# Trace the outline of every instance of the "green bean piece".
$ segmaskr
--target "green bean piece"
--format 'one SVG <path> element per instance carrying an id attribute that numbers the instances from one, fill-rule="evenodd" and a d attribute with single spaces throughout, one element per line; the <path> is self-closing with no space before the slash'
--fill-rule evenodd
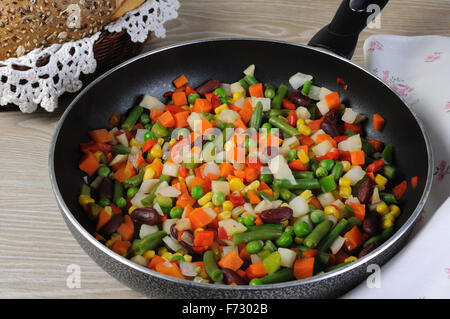
<path id="1" fill-rule="evenodd" d="M 305 82 L 301 91 L 302 94 L 306 96 L 308 96 L 312 83 L 312 81 L 310 80 Z"/>
<path id="2" fill-rule="evenodd" d="M 333 191 L 334 190 L 337 188 L 337 184 L 336 183 L 333 175 L 330 175 L 320 178 L 319 182 L 321 186 L 321 188 L 324 193 Z"/>
<path id="3" fill-rule="evenodd" d="M 274 251 L 276 252 L 273 252 L 262 261 L 264 265 L 264 267 L 267 273 L 270 274 L 274 273 L 280 269 L 281 265 L 281 255 L 278 251 Z"/>
<path id="4" fill-rule="evenodd" d="M 331 245 L 334 241 L 344 230 L 348 223 L 348 221 L 344 218 L 343 217 L 336 225 L 328 234 L 326 237 L 321 240 L 317 247 L 318 251 L 325 251 L 329 249 Z"/>
<path id="5" fill-rule="evenodd" d="M 246 75 L 244 78 L 244 79 L 249 86 L 255 85 L 259 83 L 256 78 L 252 75 Z"/>
<path id="6" fill-rule="evenodd" d="M 310 118 L 311 120 L 315 120 L 316 118 L 317 105 L 316 104 L 312 104 L 308 109 L 308 110 L 310 114 Z"/>
<path id="7" fill-rule="evenodd" d="M 313 158 L 314 159 L 311 159 L 309 163 L 310 165 L 310 170 L 313 172 L 315 172 L 319 166 L 319 161 L 317 159 Z"/>
<path id="8" fill-rule="evenodd" d="M 105 178 L 103 177 L 108 177 L 111 172 L 111 169 L 107 166 L 100 166 L 97 172 L 99 176 Z"/>
<path id="9" fill-rule="evenodd" d="M 324 211 L 316 209 L 315 205 L 314 207 L 313 205 L 314 209 L 310 214 L 310 218 L 311 222 L 315 224 L 319 224 L 325 220 L 325 216 Z"/>
<path id="10" fill-rule="evenodd" d="M 304 245 L 310 248 L 315 248 L 323 237 L 327 234 L 333 225 L 332 221 L 326 220 L 316 226 L 312 231 L 304 240 Z"/>
<path id="11" fill-rule="evenodd" d="M 362 223 L 360 220 L 355 217 L 349 217 L 348 219 L 348 223 L 346 227 L 344 228 L 343 233 L 345 233 L 353 228 L 354 226 L 361 227 Z"/>
<path id="12" fill-rule="evenodd" d="M 80 192 L 80 195 L 86 195 L 90 196 L 91 194 L 91 189 L 88 185 L 84 184 L 82 184 Z"/>
<path id="13" fill-rule="evenodd" d="M 116 180 L 114 180 L 113 189 L 113 201 L 118 207 L 117 202 L 118 200 L 124 196 L 124 189 L 122 183 Z"/>
<path id="14" fill-rule="evenodd" d="M 338 182 L 343 173 L 343 165 L 341 161 L 337 161 L 334 166 L 331 172 L 331 175 L 333 175 L 335 182 Z"/>
<path id="15" fill-rule="evenodd" d="M 388 164 L 392 163 L 393 157 L 393 146 L 391 144 L 387 144 L 382 152 L 382 156 L 383 160 L 385 160 Z"/>
<path id="16" fill-rule="evenodd" d="M 149 123 L 150 121 L 149 115 L 145 113 L 142 113 L 140 117 L 140 122 L 144 125 Z"/>
<path id="17" fill-rule="evenodd" d="M 263 191 L 262 191 L 259 193 L 260 197 L 261 197 L 266 200 L 271 201 L 275 201 L 276 199 L 272 196 L 269 195 Z"/>
<path id="18" fill-rule="evenodd" d="M 129 154 L 131 152 L 130 148 L 119 144 L 117 144 L 113 146 L 114 150 L 113 152 L 117 154 Z"/>
<path id="19" fill-rule="evenodd" d="M 326 168 L 322 167 L 318 167 L 315 171 L 315 173 L 316 177 L 321 178 L 326 177 L 328 174 L 328 170 L 327 172 Z"/>
<path id="20" fill-rule="evenodd" d="M 289 89 L 288 88 L 285 84 L 281 84 L 278 89 L 276 96 L 273 98 L 272 103 L 272 108 L 275 109 L 280 109 L 282 104 L 282 100 L 286 97 L 287 94 Z"/>
<path id="21" fill-rule="evenodd" d="M 203 253 L 203 260 L 206 271 L 208 275 L 213 281 L 217 282 L 221 282 L 223 279 L 223 273 L 218 267 L 215 260 L 214 253 L 210 250 L 207 251 Z"/>
<path id="22" fill-rule="evenodd" d="M 156 196 L 156 191 L 159 185 L 163 182 L 160 177 L 160 181 L 155 185 L 153 189 L 148 196 L 141 200 L 141 204 L 145 207 L 149 207 L 153 205 L 153 202 Z"/>
<path id="23" fill-rule="evenodd" d="M 314 173 L 311 171 L 292 171 L 293 174 L 296 179 L 314 179 Z"/>
<path id="24" fill-rule="evenodd" d="M 250 127 L 256 129 L 254 130 L 259 130 L 262 120 L 263 106 L 261 102 L 259 100 L 256 105 L 253 111 L 253 112 L 249 125 Z"/>
<path id="25" fill-rule="evenodd" d="M 325 269 L 324 272 L 329 272 L 340 268 L 347 265 L 348 264 L 352 262 L 353 261 L 349 261 L 347 262 L 342 263 L 335 265 L 334 265 L 330 267 Z"/>
<path id="26" fill-rule="evenodd" d="M 349 136 L 350 137 L 356 135 L 357 133 L 352 130 L 346 130 L 344 133 L 345 136 Z"/>
<path id="27" fill-rule="evenodd" d="M 364 248 L 370 244 L 374 242 L 380 244 L 389 238 L 394 232 L 394 226 L 392 226 L 382 231 L 382 233 L 371 237 L 364 242 L 363 247 Z"/>
<path id="28" fill-rule="evenodd" d="M 324 159 L 326 160 L 322 160 L 319 164 L 319 167 L 321 167 L 325 168 L 327 172 L 330 172 L 334 166 L 335 165 L 335 161 L 331 159 Z"/>
<path id="29" fill-rule="evenodd" d="M 318 260 L 320 264 L 324 265 L 328 264 L 330 257 L 330 255 L 329 254 L 322 251 L 317 251 L 316 255 L 316 259 Z"/>
<path id="30" fill-rule="evenodd" d="M 125 121 L 124 121 L 122 125 L 122 129 L 126 131 L 130 131 L 134 126 L 143 112 L 143 108 L 140 106 L 135 106 L 131 111 Z"/>
<path id="31" fill-rule="evenodd" d="M 354 214 L 354 210 L 350 205 L 346 204 L 344 208 L 344 216 L 347 218 L 349 218 L 353 216 Z"/>
<path id="32" fill-rule="evenodd" d="M 289 109 L 271 109 L 268 113 L 268 117 L 277 117 L 281 115 L 282 116 L 288 116 L 290 111 Z"/>
<path id="33" fill-rule="evenodd" d="M 395 195 L 388 193 L 382 192 L 381 194 L 380 192 L 381 199 L 388 204 L 398 204 L 398 202 L 395 196 Z"/>
<path id="34" fill-rule="evenodd" d="M 245 78 L 242 79 L 237 82 L 247 91 L 249 87 L 249 85 L 245 79 Z"/>
<path id="35" fill-rule="evenodd" d="M 153 125 L 153 126 L 151 130 L 157 137 L 165 137 L 169 135 L 169 130 L 163 126 L 162 125 L 161 123 L 157 122 Z"/>
<path id="36" fill-rule="evenodd" d="M 139 185 L 142 183 L 145 172 L 145 168 L 141 168 L 138 174 L 129 178 L 124 181 L 123 180 L 123 185 L 127 188 L 140 186 Z"/>
<path id="37" fill-rule="evenodd" d="M 127 198 L 132 198 L 139 192 L 139 188 L 137 187 L 132 187 L 127 190 Z"/>
<path id="38" fill-rule="evenodd" d="M 271 252 L 273 252 L 277 250 L 278 249 L 274 243 L 270 240 L 266 240 L 264 245 L 263 250 L 267 250 Z"/>
<path id="39" fill-rule="evenodd" d="M 245 226 L 247 227 L 247 231 L 252 231 L 264 229 L 269 229 L 273 230 L 282 231 L 283 230 L 283 226 L 281 223 L 277 223 L 273 224 L 265 223 L 267 224 Z"/>
<path id="40" fill-rule="evenodd" d="M 280 191 L 280 195 L 282 199 L 288 202 L 295 197 L 295 194 L 294 194 L 287 189 L 285 188 L 281 188 Z"/>
<path id="41" fill-rule="evenodd" d="M 168 234 L 164 231 L 158 231 L 156 232 L 148 235 L 137 241 L 133 243 L 132 248 L 136 255 L 142 255 L 145 251 L 154 249 L 158 247 L 162 244 L 162 239 Z"/>
<path id="42" fill-rule="evenodd" d="M 90 204 L 90 215 L 93 219 L 97 218 L 98 215 L 102 209 L 102 206 L 101 206 L 97 204 L 94 203 Z"/>
<path id="43" fill-rule="evenodd" d="M 275 90 L 270 88 L 266 88 L 264 92 L 265 98 L 268 98 L 273 99 L 275 97 L 276 93 L 276 91 Z"/>
<path id="44" fill-rule="evenodd" d="M 172 204 L 172 199 L 170 197 L 159 195 L 160 196 L 155 197 L 154 202 L 155 205 L 157 203 L 161 208 L 166 207 L 170 207 L 171 209 L 173 202 Z"/>
<path id="45" fill-rule="evenodd" d="M 308 189 L 312 190 L 316 189 L 320 189 L 320 184 L 318 180 L 316 179 L 308 179 L 304 178 L 306 179 L 296 179 L 296 182 L 294 183 L 287 179 L 275 179 L 273 183 L 273 186 L 284 188 L 291 190 L 304 190 Z"/>
<path id="46" fill-rule="evenodd" d="M 260 229 L 252 231 L 235 234 L 233 236 L 233 242 L 235 245 L 249 242 L 250 241 L 259 240 L 276 239 L 280 236 L 281 236 L 282 231 L 274 229 Z"/>
<path id="47" fill-rule="evenodd" d="M 383 168 L 383 175 L 389 179 L 392 180 L 395 178 L 395 171 L 396 171 L 394 167 L 388 165 L 384 165 Z"/>
<path id="48" fill-rule="evenodd" d="M 273 116 L 269 118 L 269 123 L 278 128 L 284 133 L 285 133 L 291 136 L 296 136 L 300 135 L 300 132 L 298 130 L 291 126 L 290 125 L 279 118 L 277 117 L 273 117 Z"/>
<path id="49" fill-rule="evenodd" d="M 290 281 L 294 279 L 293 270 L 290 268 L 283 268 L 274 273 L 270 274 L 258 279 L 258 280 L 253 281 L 253 284 L 249 283 L 249 285 L 257 285 L 272 284 Z"/>

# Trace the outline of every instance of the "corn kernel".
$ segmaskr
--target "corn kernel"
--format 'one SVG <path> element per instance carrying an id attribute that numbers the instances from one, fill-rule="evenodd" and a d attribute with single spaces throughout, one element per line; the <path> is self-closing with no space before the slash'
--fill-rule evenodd
<path id="1" fill-rule="evenodd" d="M 345 177 L 341 177 L 339 180 L 339 186 L 343 187 L 347 187 L 351 186 L 351 181 L 350 179 Z"/>
<path id="2" fill-rule="evenodd" d="M 234 206 L 231 201 L 227 200 L 228 201 L 224 201 L 222 205 L 223 210 L 226 211 L 231 211 L 234 207 Z"/>
<path id="3" fill-rule="evenodd" d="M 290 207 L 288 203 L 283 203 L 279 206 L 282 207 Z"/>
<path id="4" fill-rule="evenodd" d="M 300 159 L 300 160 L 303 164 L 307 164 L 308 163 L 310 159 L 308 155 L 303 151 L 305 150 L 301 150 L 296 154 L 298 155 L 298 159 Z"/>
<path id="5" fill-rule="evenodd" d="M 152 148 L 150 152 L 151 157 L 154 158 L 161 158 L 163 155 L 162 148 L 161 150 L 161 145 L 157 144 L 155 144 Z"/>
<path id="6" fill-rule="evenodd" d="M 207 204 L 208 202 L 212 200 L 213 194 L 212 192 L 208 192 L 208 193 L 204 195 L 204 196 L 199 199 L 198 200 L 198 204 L 202 206 Z"/>
<path id="7" fill-rule="evenodd" d="M 296 123 L 297 128 L 300 128 L 300 125 L 304 125 L 305 123 L 305 121 L 303 119 L 299 118 Z"/>
<path id="8" fill-rule="evenodd" d="M 390 205 L 390 214 L 392 214 L 395 218 L 399 216 L 400 214 L 400 210 L 399 206 L 395 205 Z"/>
<path id="9" fill-rule="evenodd" d="M 98 151 L 94 153 L 95 156 L 99 161 L 103 155 L 103 152 L 99 151 Z"/>
<path id="10" fill-rule="evenodd" d="M 171 139 L 169 142 L 169 146 L 173 146 L 177 141 L 175 139 Z"/>
<path id="11" fill-rule="evenodd" d="M 235 102 L 241 98 L 245 96 L 240 92 L 235 92 L 233 95 L 233 102 Z"/>
<path id="12" fill-rule="evenodd" d="M 201 206 L 203 208 L 214 208 L 214 206 L 212 202 L 207 202 L 206 204 Z"/>
<path id="13" fill-rule="evenodd" d="M 228 109 L 228 105 L 227 104 L 223 104 L 221 105 L 214 110 L 217 116 L 218 115 L 224 110 L 227 110 Z"/>
<path id="14" fill-rule="evenodd" d="M 192 256 L 188 254 L 186 254 L 183 256 L 185 261 L 187 262 L 191 262 L 192 260 Z"/>
<path id="15" fill-rule="evenodd" d="M 387 218 L 388 219 L 383 219 L 382 222 L 382 228 L 385 229 L 386 229 L 392 226 L 393 225 L 393 221 L 391 219 Z"/>
<path id="16" fill-rule="evenodd" d="M 167 252 L 167 248 L 165 247 L 160 247 L 158 250 L 158 255 L 162 256 L 163 254 Z"/>
<path id="17" fill-rule="evenodd" d="M 130 214 L 138 207 L 136 206 L 134 206 L 134 205 L 130 207 L 128 211 L 129 215 Z"/>
<path id="18" fill-rule="evenodd" d="M 343 168 L 343 172 L 346 172 L 350 170 L 351 166 L 350 162 L 348 161 L 342 161 Z"/>
<path id="19" fill-rule="evenodd" d="M 311 190 L 307 190 L 303 191 L 300 195 L 301 196 L 306 200 L 308 200 L 312 197 L 312 193 Z"/>
<path id="20" fill-rule="evenodd" d="M 245 186 L 243 182 L 238 178 L 234 177 L 236 178 L 232 178 L 230 182 L 229 181 L 230 190 L 234 192 L 234 191 L 238 190 L 242 190 Z"/>
<path id="21" fill-rule="evenodd" d="M 183 256 L 183 254 L 181 254 L 181 253 L 177 251 L 177 252 L 173 254 L 173 258 L 175 256 Z"/>
<path id="22" fill-rule="evenodd" d="M 256 180 L 257 181 L 253 181 L 252 183 L 245 187 L 243 191 L 246 192 L 250 190 L 257 190 L 259 188 L 260 184 L 260 182 Z"/>
<path id="23" fill-rule="evenodd" d="M 79 195 L 78 200 L 79 204 L 82 205 L 87 205 L 91 203 L 94 203 L 95 202 L 94 199 L 93 199 L 88 195 Z"/>
<path id="24" fill-rule="evenodd" d="M 295 237 L 294 242 L 297 244 L 301 244 L 299 245 L 303 244 L 304 238 L 299 237 Z"/>
<path id="25" fill-rule="evenodd" d="M 386 203 L 381 203 L 376 206 L 376 210 L 379 214 L 384 215 L 388 213 L 389 211 L 389 209 Z"/>
<path id="26" fill-rule="evenodd" d="M 193 233 L 195 235 L 198 231 L 202 231 L 205 229 L 203 228 L 196 228 Z"/>
<path id="27" fill-rule="evenodd" d="M 155 175 L 155 171 L 152 167 L 148 166 L 145 169 L 145 171 L 143 179 L 144 181 L 146 180 L 153 179 L 154 175 Z"/>
<path id="28" fill-rule="evenodd" d="M 170 261 L 172 259 L 173 255 L 173 254 L 169 252 L 166 252 L 164 253 L 160 256 L 168 261 Z"/>
<path id="29" fill-rule="evenodd" d="M 375 178 L 375 182 L 379 185 L 385 186 L 388 180 L 383 176 L 381 174 L 377 174 Z"/>
<path id="30" fill-rule="evenodd" d="M 231 217 L 231 211 L 223 211 L 222 213 L 218 214 L 218 218 L 219 220 L 223 220 L 230 219 Z"/>
<path id="31" fill-rule="evenodd" d="M 326 206 L 324 209 L 325 214 L 330 215 L 334 215 L 335 217 L 339 217 L 339 212 L 334 206 L 328 205 L 330 206 Z"/>
<path id="32" fill-rule="evenodd" d="M 235 147 L 234 142 L 232 139 L 228 140 L 224 145 L 224 149 L 225 151 L 229 151 L 231 150 Z"/>
<path id="33" fill-rule="evenodd" d="M 162 138 L 158 138 L 158 140 L 157 140 L 159 145 L 162 146 L 164 142 L 164 139 Z"/>
<path id="34" fill-rule="evenodd" d="M 132 148 L 134 146 L 138 147 L 142 147 L 142 144 L 136 141 L 135 138 L 131 138 L 129 142 L 129 144 Z"/>
<path id="35" fill-rule="evenodd" d="M 154 250 L 148 250 L 144 252 L 143 257 L 147 259 L 150 259 L 154 257 L 156 253 L 155 252 Z"/>
<path id="36" fill-rule="evenodd" d="M 352 262 L 357 260 L 358 259 L 354 256 L 350 256 L 348 257 L 343 261 L 346 262 Z"/>
<path id="37" fill-rule="evenodd" d="M 339 196 L 343 198 L 348 199 L 352 194 L 352 190 L 350 186 L 341 186 L 339 189 Z"/>
<path id="38" fill-rule="evenodd" d="M 180 107 L 183 108 L 181 109 L 188 111 L 189 111 L 190 107 L 186 105 Z"/>
<path id="39" fill-rule="evenodd" d="M 298 129 L 299 132 L 303 135 L 309 136 L 312 132 L 311 128 L 307 125 L 303 124 L 301 124 Z"/>
<path id="40" fill-rule="evenodd" d="M 282 221 L 281 223 L 283 226 L 284 227 L 288 226 L 289 222 L 288 220 L 284 220 L 286 221 Z"/>

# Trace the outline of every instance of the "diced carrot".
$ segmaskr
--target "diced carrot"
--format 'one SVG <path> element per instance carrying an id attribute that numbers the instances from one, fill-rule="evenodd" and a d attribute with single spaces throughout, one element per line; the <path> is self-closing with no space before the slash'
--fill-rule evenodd
<path id="1" fill-rule="evenodd" d="M 204 227 L 210 223 L 215 219 L 207 213 L 205 211 L 203 208 L 195 208 L 190 214 L 189 218 L 191 222 L 191 225 L 193 229 L 200 228 Z"/>
<path id="2" fill-rule="evenodd" d="M 260 203 L 261 200 L 259 198 L 253 190 L 251 190 L 247 192 L 247 195 L 251 204 L 256 204 Z"/>
<path id="3" fill-rule="evenodd" d="M 260 216 L 258 214 L 257 217 L 256 217 L 254 222 L 256 226 L 258 226 L 264 224 L 264 223 Z"/>
<path id="4" fill-rule="evenodd" d="M 152 109 L 150 112 L 150 117 L 153 122 L 156 122 L 159 117 L 160 116 L 165 112 L 159 109 Z"/>
<path id="5" fill-rule="evenodd" d="M 158 255 L 154 255 L 156 256 L 152 257 L 151 261 L 148 265 L 148 269 L 149 268 L 154 270 L 157 264 L 162 263 L 164 263 L 166 260 L 160 256 Z"/>
<path id="6" fill-rule="evenodd" d="M 239 254 L 240 258 L 242 258 L 244 260 L 249 260 L 251 259 L 251 255 L 248 252 L 246 248 L 246 244 L 242 244 L 238 246 Z"/>
<path id="7" fill-rule="evenodd" d="M 404 194 L 407 188 L 407 184 L 406 181 L 402 181 L 402 182 L 393 188 L 392 192 L 395 196 L 398 201 Z"/>
<path id="8" fill-rule="evenodd" d="M 177 199 L 176 205 L 181 207 L 184 208 L 188 206 L 189 205 L 193 206 L 196 202 L 197 201 L 193 198 L 187 193 L 182 193 Z"/>
<path id="9" fill-rule="evenodd" d="M 215 232 L 211 230 L 204 230 L 202 231 L 196 231 L 194 237 L 194 246 L 209 248 L 214 242 L 214 240 Z M 192 218 L 192 213 L 190 217 Z"/>
<path id="10" fill-rule="evenodd" d="M 132 239 L 134 234 L 134 224 L 131 218 L 127 213 L 124 217 L 124 223 L 121 224 L 117 229 L 117 233 L 122 236 L 122 239 L 128 241 Z"/>
<path id="11" fill-rule="evenodd" d="M 364 151 L 360 150 L 355 150 L 350 152 L 352 165 L 364 165 L 365 163 L 365 155 Z"/>
<path id="12" fill-rule="evenodd" d="M 207 113 L 211 112 L 212 110 L 212 106 L 211 102 L 206 99 L 197 98 L 195 101 L 194 106 L 192 109 L 193 112 L 202 113 L 202 112 Z"/>
<path id="13" fill-rule="evenodd" d="M 155 270 L 158 272 L 174 277 L 182 279 L 186 279 L 182 274 L 180 269 L 176 263 L 171 263 L 166 261 L 166 262 L 159 263 L 155 266 Z"/>
<path id="14" fill-rule="evenodd" d="M 142 152 L 144 152 L 144 153 L 150 150 L 151 150 L 152 147 L 157 144 L 157 141 L 152 139 L 147 139 L 149 140 L 145 141 L 142 147 Z"/>
<path id="15" fill-rule="evenodd" d="M 301 145 L 305 145 L 309 147 L 313 146 L 315 143 L 313 139 L 308 136 L 304 135 L 301 135 L 300 138 L 300 143 Z"/>
<path id="16" fill-rule="evenodd" d="M 317 209 L 322 210 L 323 208 L 318 199 L 316 198 L 318 197 L 312 196 L 309 201 L 309 204 L 315 206 L 316 208 Z"/>
<path id="17" fill-rule="evenodd" d="M 242 181 L 245 177 L 245 173 L 246 174 L 244 170 L 234 170 L 234 176 L 235 176 L 241 179 Z"/>
<path id="18" fill-rule="evenodd" d="M 320 127 L 324 119 L 324 117 L 322 117 L 322 118 L 308 122 L 308 126 L 313 130 L 315 131 L 320 129 Z"/>
<path id="19" fill-rule="evenodd" d="M 154 178 L 159 178 L 161 176 L 163 168 L 163 165 L 161 161 L 159 160 L 155 160 L 150 164 L 149 165 L 155 172 Z"/>
<path id="20" fill-rule="evenodd" d="M 341 249 L 334 255 L 335 257 L 335 263 L 338 264 L 342 263 L 350 256 L 342 249 Z"/>
<path id="21" fill-rule="evenodd" d="M 89 131 L 89 134 L 92 139 L 93 140 L 99 143 L 107 143 L 111 141 L 112 141 L 112 135 L 105 129 L 96 129 L 98 130 L 93 130 Z"/>
<path id="22" fill-rule="evenodd" d="M 337 92 L 333 92 L 325 96 L 325 99 L 327 103 L 330 110 L 339 108 L 341 105 L 341 103 L 339 95 Z"/>
<path id="23" fill-rule="evenodd" d="M 233 165 L 227 162 L 224 162 L 219 165 L 220 171 L 220 176 L 222 177 L 226 177 L 233 174 L 234 170 Z"/>
<path id="24" fill-rule="evenodd" d="M 205 194 L 209 192 L 211 189 L 211 181 L 204 179 L 200 176 L 195 176 L 193 180 L 190 187 L 190 192 L 192 192 L 192 188 L 197 185 L 198 185 L 202 186 L 203 189 Z"/>
<path id="25" fill-rule="evenodd" d="M 380 115 L 376 113 L 374 114 L 373 115 L 373 123 L 375 130 L 380 131 L 383 129 L 385 122 L 384 118 Z"/>
<path id="26" fill-rule="evenodd" d="M 169 111 L 174 115 L 181 112 L 184 112 L 185 110 L 179 106 L 173 105 L 166 105 L 165 108 L 166 111 Z"/>
<path id="27" fill-rule="evenodd" d="M 163 126 L 167 128 L 174 127 L 175 125 L 175 120 L 171 112 L 167 111 L 165 112 L 159 116 L 157 121 Z"/>
<path id="28" fill-rule="evenodd" d="M 174 94 L 173 92 L 172 98 L 173 104 L 176 106 L 183 106 L 188 104 L 187 101 L 186 94 L 183 92 L 175 92 Z"/>
<path id="29" fill-rule="evenodd" d="M 130 132 L 135 131 L 139 129 L 144 129 L 144 127 L 142 123 L 138 123 L 134 125 L 130 131 Z"/>
<path id="30" fill-rule="evenodd" d="M 191 94 L 196 93 L 198 92 L 190 86 L 188 85 L 187 84 L 185 92 L 187 97 L 188 96 Z"/>
<path id="31" fill-rule="evenodd" d="M 345 246 L 348 252 L 352 253 L 352 252 L 363 244 L 364 239 L 362 234 L 358 227 L 355 224 L 352 229 L 345 234 L 344 237 L 346 239 L 345 244 Z"/>
<path id="32" fill-rule="evenodd" d="M 180 128 L 188 126 L 187 118 L 189 117 L 189 113 L 188 111 L 185 111 L 181 112 L 174 114 L 175 123 L 175 127 L 178 128 Z"/>
<path id="33" fill-rule="evenodd" d="M 317 253 L 317 249 L 310 249 L 306 251 L 305 251 L 302 253 L 304 257 L 315 257 Z"/>
<path id="34" fill-rule="evenodd" d="M 375 176 L 373 172 L 368 172 L 367 174 L 371 180 L 375 181 Z"/>
<path id="35" fill-rule="evenodd" d="M 307 169 L 306 165 L 300 160 L 298 159 L 293 159 L 289 164 L 289 168 L 293 169 L 291 170 L 302 171 L 306 171 Z"/>
<path id="36" fill-rule="evenodd" d="M 354 217 L 360 220 L 361 221 L 363 221 L 365 217 L 365 204 L 360 204 L 353 202 L 348 202 L 348 204 L 354 211 Z"/>
<path id="37" fill-rule="evenodd" d="M 337 147 L 337 143 L 336 142 L 330 135 L 326 134 L 317 134 L 316 137 L 316 143 L 318 144 L 326 140 L 327 140 L 331 143 L 333 147 Z"/>
<path id="38" fill-rule="evenodd" d="M 245 174 L 245 180 L 249 183 L 253 182 L 255 180 L 259 177 L 260 173 L 260 170 L 256 168 L 247 166 L 244 170 Z"/>
<path id="39" fill-rule="evenodd" d="M 244 106 L 238 112 L 241 117 L 242 121 L 246 124 L 247 124 L 250 122 L 253 112 L 253 108 L 251 102 L 247 103 L 244 102 Z M 246 100 L 249 99 L 250 101 L 250 98 L 246 98 Z"/>
<path id="40" fill-rule="evenodd" d="M 237 271 L 243 264 L 244 262 L 240 257 L 235 250 L 231 250 L 233 251 L 228 252 L 218 263 L 220 267 L 232 269 L 233 271 Z"/>
<path id="41" fill-rule="evenodd" d="M 179 88 L 184 86 L 188 84 L 188 81 L 184 74 L 181 75 L 173 81 L 173 85 L 174 84 L 176 88 Z"/>
<path id="42" fill-rule="evenodd" d="M 303 279 L 308 278 L 313 276 L 314 264 L 315 257 L 307 257 L 305 258 L 297 258 L 294 264 L 293 272 L 296 279 Z"/>
<path id="43" fill-rule="evenodd" d="M 418 183 L 418 176 L 415 176 L 411 178 L 411 185 L 413 189 L 417 187 Z"/>
<path id="44" fill-rule="evenodd" d="M 379 152 L 383 149 L 384 143 L 378 140 L 373 139 L 369 139 L 368 142 L 373 148 L 375 152 Z"/>
<path id="45" fill-rule="evenodd" d="M 97 231 L 101 229 L 106 223 L 110 221 L 112 216 L 107 212 L 105 208 L 101 209 L 99 214 L 98 217 L 96 229 Z"/>
<path id="46" fill-rule="evenodd" d="M 99 161 L 97 157 L 91 152 L 87 152 L 83 157 L 80 162 L 79 165 L 80 170 L 81 170 L 85 172 L 90 176 L 92 176 L 97 170 L 99 166 Z"/>
<path id="47" fill-rule="evenodd" d="M 259 84 L 252 85 L 249 87 L 249 91 L 250 95 L 255 97 L 264 98 L 264 93 L 263 84 L 261 83 L 257 83 Z"/>
<path id="48" fill-rule="evenodd" d="M 345 130 L 350 130 L 358 134 L 362 134 L 362 128 L 361 124 L 352 124 L 344 122 Z"/>
<path id="49" fill-rule="evenodd" d="M 124 257 L 126 256 L 129 248 L 130 248 L 131 244 L 129 241 L 120 240 L 116 240 L 113 244 L 111 248 L 113 251 L 120 255 Z"/>
<path id="50" fill-rule="evenodd" d="M 260 262 L 252 264 L 246 269 L 246 272 L 247 276 L 250 280 L 254 278 L 260 278 L 265 276 L 266 274 L 267 276 L 267 272 L 262 261 L 260 261 Z"/>
<path id="51" fill-rule="evenodd" d="M 238 119 L 233 123 L 236 128 L 240 128 L 244 130 L 247 130 L 247 126 L 245 124 L 242 119 Z"/>
<path id="52" fill-rule="evenodd" d="M 210 134 L 211 132 L 211 130 L 210 129 L 214 128 L 213 127 L 209 121 L 205 118 L 204 118 L 198 123 L 197 130 L 197 131 L 201 133 L 203 135 L 209 131 Z"/>

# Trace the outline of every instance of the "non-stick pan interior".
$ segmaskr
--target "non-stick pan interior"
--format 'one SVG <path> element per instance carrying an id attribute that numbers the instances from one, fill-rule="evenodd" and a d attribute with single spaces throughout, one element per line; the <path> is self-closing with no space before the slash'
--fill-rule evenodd
<path id="1" fill-rule="evenodd" d="M 83 174 L 78 168 L 78 162 L 81 156 L 79 144 L 89 140 L 87 132 L 93 129 L 107 127 L 109 118 L 112 112 L 124 113 L 138 102 L 142 94 L 146 93 L 160 98 L 164 92 L 173 90 L 172 81 L 181 74 L 185 74 L 193 88 L 211 78 L 217 78 L 225 83 L 231 83 L 243 77 L 242 71 L 250 64 L 256 64 L 256 78 L 263 82 L 269 82 L 275 85 L 288 81 L 289 77 L 298 71 L 313 75 L 315 84 L 340 93 L 344 104 L 353 108 L 369 117 L 369 124 L 365 127 L 367 137 L 378 139 L 394 145 L 394 164 L 397 169 L 397 182 L 416 176 L 420 179 L 417 188 L 413 190 L 409 189 L 402 200 L 402 213 L 397 221 L 397 227 L 401 226 L 412 213 L 419 202 L 424 191 L 428 170 L 428 155 L 425 139 L 415 118 L 399 97 L 391 91 L 382 83 L 356 66 L 342 59 L 307 47 L 262 40 L 217 40 L 187 44 L 145 55 L 116 69 L 112 72 L 96 81 L 75 100 L 65 117 L 55 144 L 54 161 L 55 178 L 62 197 L 67 206 L 78 221 L 89 231 L 93 232 L 93 226 L 77 203 L 77 199 L 82 181 Z M 371 119 L 373 113 L 380 113 L 386 120 L 386 126 L 382 132 L 373 131 Z M 349 89 L 345 91 L 343 85 L 337 85 L 337 77 L 344 79 Z"/>

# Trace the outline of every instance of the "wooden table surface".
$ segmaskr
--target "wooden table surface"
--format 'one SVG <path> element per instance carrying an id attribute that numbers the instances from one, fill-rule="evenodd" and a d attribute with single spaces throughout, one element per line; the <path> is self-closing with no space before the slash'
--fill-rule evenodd
<path id="1" fill-rule="evenodd" d="M 138 298 L 142 296 L 112 278 L 91 260 L 78 245 L 71 235 L 60 214 L 50 185 L 48 173 L 48 160 L 49 144 L 58 120 L 64 109 L 63 105 L 53 113 L 38 112 L 33 114 L 22 114 L 18 112 L 0 113 L 0 164 L 0 298 Z M 266 0 L 229 0 L 225 1 L 209 0 L 182 0 L 179 19 L 166 23 L 167 35 L 166 39 L 154 39 L 147 45 L 146 51 L 183 41 L 203 38 L 222 37 L 260 37 L 285 40 L 305 44 L 312 35 L 330 20 L 341 0 L 317 0 L 313 1 L 287 0 L 270 1 Z M 357 50 L 353 59 L 358 64 L 363 64 L 362 43 L 371 34 L 391 34 L 412 36 L 419 35 L 438 34 L 450 36 L 450 0 L 396 0 L 389 3 L 381 14 L 381 29 L 365 30 L 360 37 Z M 66 282 L 68 276 L 67 267 L 72 264 L 79 264 L 81 272 L 81 288 L 68 288 Z M 66 97 L 61 104 L 68 102 Z"/>

